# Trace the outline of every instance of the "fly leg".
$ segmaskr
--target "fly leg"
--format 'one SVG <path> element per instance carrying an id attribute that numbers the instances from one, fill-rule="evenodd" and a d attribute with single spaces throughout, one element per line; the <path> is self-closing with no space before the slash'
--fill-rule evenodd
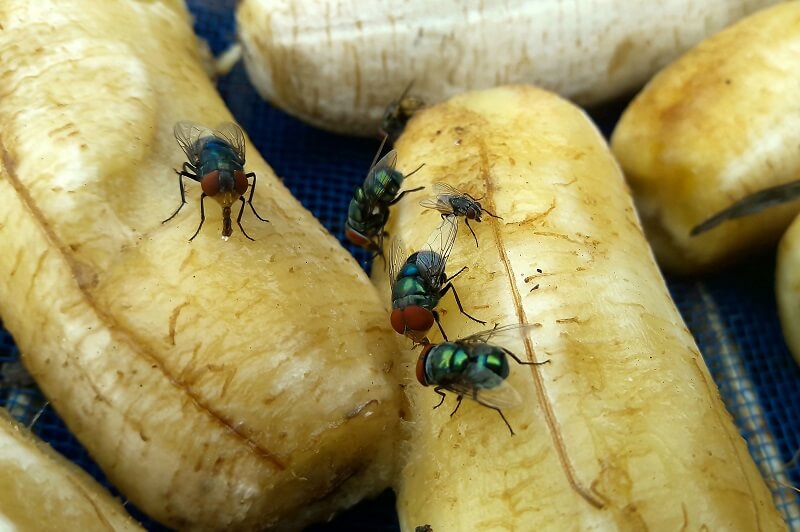
<path id="1" fill-rule="evenodd" d="M 395 198 L 389 203 L 389 205 L 393 205 L 399 202 L 403 197 L 405 195 L 409 193 L 417 191 L 422 190 L 426 187 L 423 186 L 412 189 L 405 190 L 402 192 Z"/>
<path id="2" fill-rule="evenodd" d="M 518 364 L 525 365 L 542 365 L 550 362 L 550 359 L 543 361 L 539 362 L 531 361 L 523 361 L 516 355 L 508 349 L 502 348 L 503 352 L 515 360 Z"/>
<path id="3" fill-rule="evenodd" d="M 443 329 L 440 322 L 440 318 L 438 312 L 434 310 L 432 313 L 435 321 L 440 331 L 445 342 L 449 342 L 448 338 Z"/>
<path id="4" fill-rule="evenodd" d="M 459 271 L 445 280 L 445 283 L 447 283 L 451 281 L 456 277 L 468 269 L 467 266 L 463 266 Z"/>
<path id="5" fill-rule="evenodd" d="M 411 172 L 405 175 L 404 178 L 408 178 L 409 177 L 420 170 L 423 166 L 424 168 L 425 163 L 422 163 L 421 165 Z M 414 189 L 414 190 L 418 190 L 423 188 L 425 187 L 419 187 L 418 189 Z"/>
<path id="6" fill-rule="evenodd" d="M 477 237 L 472 228 L 469 224 L 469 219 L 465 217 L 465 222 L 467 226 L 474 238 L 476 243 L 476 247 L 479 247 L 478 241 Z"/>
<path id="7" fill-rule="evenodd" d="M 480 399 L 476 398 L 476 402 L 486 407 L 496 411 L 501 417 L 505 423 L 509 430 L 512 436 L 516 434 L 515 433 L 512 428 L 510 424 L 499 407 L 482 402 Z"/>
<path id="8" fill-rule="evenodd" d="M 448 282 L 446 286 L 440 291 L 439 296 L 441 299 L 445 295 L 448 290 L 452 290 L 453 294 L 459 309 L 462 314 L 466 316 L 472 320 L 481 324 L 486 324 L 486 322 L 478 319 L 465 312 L 461 303 L 460 299 L 454 286 L 451 282 Z M 436 317 L 436 315 L 433 316 Z M 438 318 L 437 321 L 438 324 Z"/>
<path id="9" fill-rule="evenodd" d="M 457 402 L 456 406 L 452 412 L 451 411 L 450 417 L 452 418 L 455 414 L 459 408 L 463 399 L 463 397 L 462 395 L 458 395 L 457 400 Z"/>
<path id="10" fill-rule="evenodd" d="M 443 387 L 442 386 L 438 386 L 434 388 L 434 390 L 441 398 L 440 402 L 435 406 L 434 405 L 433 409 L 436 409 L 440 407 L 443 403 L 446 397 L 446 393 L 442 391 Z"/>
<path id="11" fill-rule="evenodd" d="M 181 196 L 181 203 L 174 213 L 169 217 L 161 222 L 162 224 L 167 222 L 176 216 L 183 206 L 187 203 L 185 197 L 185 190 L 183 182 L 183 177 L 188 177 L 199 182 L 200 180 L 196 174 L 196 170 L 192 165 L 185 161 L 181 171 L 175 170 L 179 177 L 179 185 Z"/>
<path id="12" fill-rule="evenodd" d="M 253 197 L 256 185 L 256 176 L 255 172 L 251 172 L 247 174 L 246 173 L 245 177 L 252 177 L 253 181 L 250 192 L 247 202 L 251 208 L 256 217 L 260 220 L 265 222 L 269 222 L 269 220 L 263 218 L 258 214 L 253 205 L 252 202 Z M 241 201 L 244 201 L 243 196 Z"/>
<path id="13" fill-rule="evenodd" d="M 237 224 L 245 237 L 254 242 L 254 239 L 247 234 L 242 225 L 241 222 L 245 206 L 245 200 L 244 196 L 240 196 L 239 200 L 240 199 L 242 203 L 240 210 L 237 217 Z M 252 208 L 252 203 L 251 206 Z"/>
<path id="14" fill-rule="evenodd" d="M 205 219 L 204 208 L 204 199 L 208 196 L 204 193 L 202 193 L 201 196 L 200 200 L 201 210 L 201 220 L 199 225 L 196 231 L 193 236 L 189 239 L 189 243 L 190 242 L 198 235 L 203 224 Z"/>
<path id="15" fill-rule="evenodd" d="M 497 219 L 501 219 L 502 220 L 503 218 L 492 213 L 484 208 L 481 208 L 482 211 L 492 217 Z"/>

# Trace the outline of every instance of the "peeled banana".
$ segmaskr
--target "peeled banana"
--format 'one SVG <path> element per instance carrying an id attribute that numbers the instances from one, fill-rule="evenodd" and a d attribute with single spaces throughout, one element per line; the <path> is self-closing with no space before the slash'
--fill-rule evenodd
<path id="1" fill-rule="evenodd" d="M 796 360 L 800 363 L 800 218 L 797 218 L 784 235 L 778 248 L 778 254 L 776 274 L 776 294 L 779 313 L 785 339 Z"/>
<path id="2" fill-rule="evenodd" d="M 800 209 L 800 202 L 786 203 L 746 217 L 725 221 L 707 232 L 693 237 L 692 229 L 723 210 L 754 193 L 799 179 L 800 169 L 800 93 L 796 90 L 800 77 L 796 59 L 800 45 L 800 2 L 785 2 L 755 14 L 709 38 L 658 74 L 627 108 L 614 131 L 611 145 L 631 186 L 647 235 L 662 266 L 669 271 L 686 274 L 716 269 L 775 243 Z"/>
<path id="3" fill-rule="evenodd" d="M 465 91 L 509 83 L 534 83 L 584 104 L 594 104 L 631 92 L 646 82 L 655 72 L 705 37 L 775 0 L 675 0 L 632 4 L 628 1 L 556 0 L 485 2 L 481 0 L 390 0 L 379 2 L 352 0 L 243 0 L 237 9 L 238 31 L 249 76 L 262 95 L 276 106 L 316 126 L 348 134 L 375 135 L 385 107 L 398 97 L 408 83 L 414 81 L 412 93 L 431 104 Z"/>
<path id="4" fill-rule="evenodd" d="M 434 530 L 785 530 L 770 494 L 721 399 L 695 343 L 673 303 L 645 239 L 621 172 L 598 130 L 581 110 L 551 93 L 529 86 L 510 86 L 464 94 L 415 114 L 396 145 L 399 164 L 409 168 L 426 165 L 403 184 L 407 189 L 442 181 L 471 195 L 502 219 L 488 218 L 473 226 L 479 245 L 462 225 L 448 263 L 449 276 L 467 267 L 455 280 L 465 311 L 489 322 L 485 327 L 463 317 L 452 299 L 442 299 L 442 325 L 450 338 L 461 338 L 493 325 L 525 325 L 523 339 L 508 348 L 524 361 L 550 362 L 536 366 L 511 365 L 508 381 L 522 396 L 523 407 L 503 412 L 516 433 L 512 437 L 495 412 L 467 399 L 452 418 L 453 396 L 433 410 L 440 397 L 413 377 L 418 351 L 408 350 L 394 370 L 411 401 L 397 482 L 399 518 L 404 531 L 426 524 Z M 387 229 L 412 251 L 420 249 L 441 223 L 439 213 L 404 199 L 393 212 Z M 378 267 L 372 277 L 388 303 L 390 278 Z M 435 328 L 430 341 L 442 342 Z"/>
<path id="5" fill-rule="evenodd" d="M 220 207 L 206 200 L 206 222 L 195 240 L 187 242 L 200 221 L 200 184 L 186 179 L 187 204 L 170 223 L 161 223 L 181 202 L 176 173 L 186 159 L 172 132 L 177 120 L 191 120 L 211 127 L 232 119 L 203 70 L 189 15 L 180 0 L 9 0 L 0 5 L 0 272 L 0 315 L 22 351 L 23 361 L 59 414 L 112 481 L 136 505 L 161 522 L 178 529 L 297 529 L 385 488 L 391 479 L 393 442 L 400 403 L 388 372 L 396 355 L 387 316 L 359 265 L 289 193 L 248 142 L 246 169 L 258 175 L 254 204 L 269 223 L 259 221 L 248 209 L 241 221 L 254 243 L 237 231 L 228 242 L 220 240 Z"/>
<path id="6" fill-rule="evenodd" d="M 132 519 L 119 502 L 113 498 L 87 474 L 78 467 L 69 462 L 14 421 L 4 410 L 0 410 L 0 521 L 0 528 L 4 530 L 32 530 L 133 531 L 142 530 Z"/>

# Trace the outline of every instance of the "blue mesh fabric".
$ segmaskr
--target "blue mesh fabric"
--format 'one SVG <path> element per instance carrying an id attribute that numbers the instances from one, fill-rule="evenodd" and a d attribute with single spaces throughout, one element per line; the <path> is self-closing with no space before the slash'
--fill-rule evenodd
<path id="1" fill-rule="evenodd" d="M 800 369 L 791 357 L 781 335 L 774 297 L 774 257 L 767 255 L 702 281 L 668 279 L 673 297 L 697 341 L 726 402 L 765 477 L 769 479 L 779 507 L 793 530 L 800 530 L 800 512 L 796 495 L 778 483 L 800 485 L 800 459 L 794 457 L 800 448 Z M 219 90 L 235 116 L 260 151 L 299 200 L 364 264 L 367 255 L 344 242 L 342 223 L 353 188 L 361 182 L 377 146 L 377 141 L 332 135 L 304 124 L 263 102 L 249 84 L 241 64 L 218 82 Z M 9 334 L 0 327 L 0 406 L 6 406 L 15 417 L 28 424 L 35 419 L 34 431 L 72 461 L 76 462 L 101 482 L 108 485 L 102 473 L 35 387 L 18 380 L 19 354 Z M 234 0 L 188 0 L 198 34 L 207 39 L 215 55 L 222 52 L 235 40 Z M 374 501 L 364 502 L 327 524 L 310 527 L 315 531 L 399 531 L 392 494 L 388 491 Z M 621 104 L 593 113 L 607 135 L 620 114 Z M 150 530 L 163 530 L 130 505 L 126 508 Z"/>

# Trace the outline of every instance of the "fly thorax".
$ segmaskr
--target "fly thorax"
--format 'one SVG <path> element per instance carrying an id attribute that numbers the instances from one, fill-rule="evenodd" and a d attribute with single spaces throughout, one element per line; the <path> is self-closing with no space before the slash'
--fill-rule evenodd
<path id="1" fill-rule="evenodd" d="M 403 176 L 399 171 L 386 168 L 382 168 L 372 174 L 369 180 L 365 184 L 365 193 L 372 199 L 379 202 L 387 204 L 394 200 L 402 184 Z"/>
<path id="2" fill-rule="evenodd" d="M 407 262 L 412 262 L 418 266 L 421 275 L 430 278 L 437 272 L 430 271 L 430 266 L 437 265 L 442 263 L 442 258 L 440 254 L 430 250 L 423 250 L 410 255 Z"/>
<path id="3" fill-rule="evenodd" d="M 445 382 L 453 379 L 463 373 L 468 366 L 469 357 L 463 348 L 456 344 L 452 343 L 441 343 L 432 348 L 427 358 L 425 368 L 426 376 L 429 382 Z"/>
<path id="4" fill-rule="evenodd" d="M 413 276 L 415 277 L 400 277 L 393 283 L 392 296 L 393 300 L 397 300 L 411 296 L 427 296 L 428 294 L 427 288 L 421 278 Z"/>

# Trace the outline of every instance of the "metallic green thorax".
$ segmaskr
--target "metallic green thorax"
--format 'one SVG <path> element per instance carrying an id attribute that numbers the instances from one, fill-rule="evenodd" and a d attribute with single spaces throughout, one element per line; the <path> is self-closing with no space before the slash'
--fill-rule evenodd
<path id="1" fill-rule="evenodd" d="M 394 200 L 398 193 L 403 181 L 404 177 L 402 173 L 396 170 L 388 168 L 381 168 L 368 176 L 363 185 L 364 192 L 369 200 L 380 203 L 388 204 Z"/>
<path id="2" fill-rule="evenodd" d="M 448 342 L 436 345 L 430 350 L 425 361 L 425 378 L 429 384 L 445 384 L 456 381 L 471 380 L 475 387 L 489 388 L 497 385 L 496 378 L 489 382 L 483 379 L 479 382 L 475 380 L 481 375 L 495 375 L 503 379 L 507 378 L 509 374 L 509 368 L 505 353 L 501 348 L 487 344 L 480 344 L 470 345 Z"/>
<path id="3" fill-rule="evenodd" d="M 233 148 L 226 142 L 220 139 L 213 137 L 204 137 L 198 141 L 199 146 L 195 146 L 195 150 L 199 152 L 197 174 L 201 177 L 216 170 L 232 172 L 237 171 L 243 171 L 243 163 Z"/>
<path id="4" fill-rule="evenodd" d="M 438 304 L 440 298 L 437 290 L 432 289 L 421 274 L 420 269 L 416 262 L 409 258 L 409 262 L 406 262 L 400 270 L 392 287 L 392 304 L 393 308 L 404 308 L 408 306 L 420 306 L 429 310 L 433 310 Z"/>

